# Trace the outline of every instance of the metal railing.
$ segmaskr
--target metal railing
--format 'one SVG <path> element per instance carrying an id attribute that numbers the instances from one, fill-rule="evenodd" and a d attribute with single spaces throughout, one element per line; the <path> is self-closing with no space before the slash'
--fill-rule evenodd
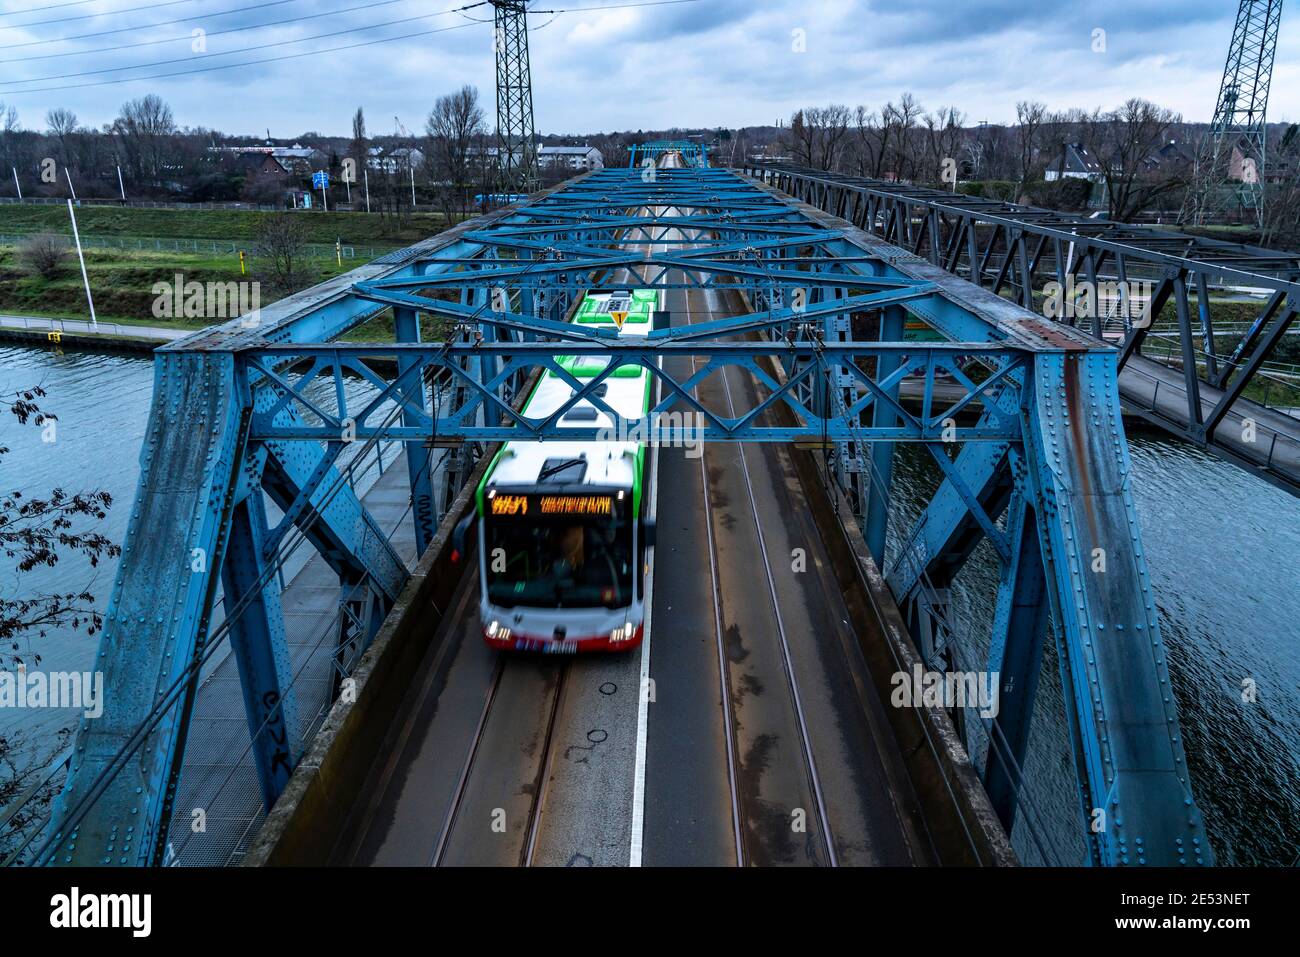
<path id="1" fill-rule="evenodd" d="M 18 329 L 17 322 L 22 321 L 22 330 L 65 334 L 70 332 L 93 335 L 131 336 L 156 339 L 160 342 L 167 341 L 163 336 L 150 334 L 149 327 L 142 326 L 124 325 L 114 321 L 98 321 L 94 326 L 87 320 L 18 316 L 0 316 L 0 329 L 7 328 Z M 177 328 L 174 337 L 178 338 L 193 330 Z M 69 323 L 73 324 L 73 328 L 68 328 Z"/>
<path id="2" fill-rule="evenodd" d="M 127 251 L 183 252 L 238 256 L 241 251 L 251 252 L 256 244 L 252 241 L 242 242 L 193 238 L 131 237 L 96 237 L 83 235 L 80 242 L 84 249 L 116 249 Z M 374 259 L 399 247 L 379 247 L 368 245 L 343 244 L 337 248 L 335 244 L 319 243 L 305 243 L 304 248 L 312 258 L 334 258 L 338 252 L 345 259 Z M 37 235 L 51 235 L 44 233 L 0 233 L 0 245 L 19 245 Z M 74 246 L 71 237 L 53 234 L 52 238 L 69 247 Z"/>

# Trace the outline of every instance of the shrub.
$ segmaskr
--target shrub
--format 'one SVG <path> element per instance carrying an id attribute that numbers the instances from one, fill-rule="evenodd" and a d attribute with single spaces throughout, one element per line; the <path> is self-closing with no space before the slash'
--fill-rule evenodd
<path id="1" fill-rule="evenodd" d="M 69 256 L 69 249 L 57 236 L 42 234 L 31 237 L 22 243 L 19 252 L 19 260 L 30 272 L 46 280 L 52 280 L 58 276 Z"/>

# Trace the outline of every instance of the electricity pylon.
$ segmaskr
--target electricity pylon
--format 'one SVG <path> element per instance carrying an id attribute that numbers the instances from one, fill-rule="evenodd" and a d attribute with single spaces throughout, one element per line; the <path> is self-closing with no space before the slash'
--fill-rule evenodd
<path id="1" fill-rule="evenodd" d="M 505 192 L 531 193 L 537 188 L 538 166 L 535 137 L 526 12 L 526 0 L 490 0 L 494 9 L 495 50 L 497 74 L 497 113 L 499 156 Z"/>
<path id="2" fill-rule="evenodd" d="M 1252 213 L 1262 227 L 1265 209 L 1266 112 L 1283 0 L 1241 0 L 1212 123 L 1198 150 L 1194 177 L 1181 218 L 1197 224 L 1234 201 Z"/>

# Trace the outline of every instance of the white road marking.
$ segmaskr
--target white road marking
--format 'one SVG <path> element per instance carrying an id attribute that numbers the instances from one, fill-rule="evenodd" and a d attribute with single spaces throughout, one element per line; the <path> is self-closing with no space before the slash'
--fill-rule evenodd
<path id="1" fill-rule="evenodd" d="M 641 645 L 640 673 L 638 689 L 637 728 L 634 773 L 629 867 L 642 867 L 646 765 L 647 753 L 651 626 L 652 622 L 654 560 L 656 548 L 648 548 L 646 558 L 648 567 L 645 579 L 643 640 Z M 657 504 L 659 485 L 657 473 L 659 454 L 658 443 L 651 446 L 651 486 L 653 490 L 648 517 L 654 519 L 657 514 Z M 655 406 L 661 401 L 662 383 L 656 379 L 655 390 Z M 662 310 L 663 294 L 661 290 L 659 306 Z"/>

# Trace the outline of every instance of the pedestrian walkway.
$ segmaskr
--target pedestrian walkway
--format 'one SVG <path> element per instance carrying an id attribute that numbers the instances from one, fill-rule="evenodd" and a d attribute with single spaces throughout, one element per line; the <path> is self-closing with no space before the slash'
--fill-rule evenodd
<path id="1" fill-rule="evenodd" d="M 0 327 L 21 329 L 36 332 L 57 331 L 67 333 L 97 335 L 128 336 L 169 341 L 189 333 L 193 330 L 174 327 L 148 326 L 110 322 L 99 322 L 93 326 L 88 320 L 54 319 L 40 317 L 0 315 Z"/>

